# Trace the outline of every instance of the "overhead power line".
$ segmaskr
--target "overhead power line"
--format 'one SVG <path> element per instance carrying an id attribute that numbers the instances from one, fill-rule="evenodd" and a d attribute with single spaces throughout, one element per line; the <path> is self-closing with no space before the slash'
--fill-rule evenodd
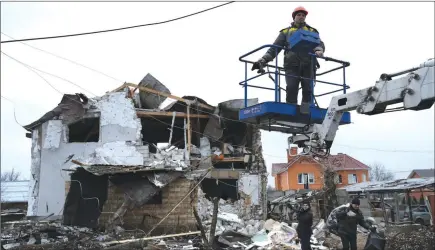
<path id="1" fill-rule="evenodd" d="M 62 35 L 45 37 L 32 38 L 20 39 L 13 40 L 1 41 L 1 43 L 9 43 L 26 41 L 41 40 L 48 39 L 63 38 L 68 37 L 79 36 L 95 34 L 111 32 L 123 30 L 136 28 L 156 25 L 163 24 L 179 20 L 202 13 L 218 8 L 222 7 L 229 4 L 233 3 L 236 1 L 232 1 L 217 6 L 200 11 L 190 14 L 172 19 L 164 21 L 158 22 L 139 25 L 125 27 L 112 29 L 104 30 L 89 32 L 78 33 L 66 35 Z"/>
<path id="2" fill-rule="evenodd" d="M 52 76 L 67 82 L 95 96 L 97 96 L 96 94 L 90 91 L 75 83 L 64 78 L 50 73 L 36 68 L 25 63 L 9 55 L 2 51 L 0 52 L 9 58 L 21 64 L 32 71 L 36 74 L 51 86 L 53 89 L 62 94 L 64 94 L 64 93 L 60 91 L 51 84 L 42 76 L 36 71 L 38 71 Z"/>
<path id="3" fill-rule="evenodd" d="M 1 98 L 3 98 L 11 103 L 12 103 L 13 107 L 14 117 L 15 121 L 20 127 L 24 128 L 24 126 L 20 123 L 18 121 L 16 117 L 16 106 L 15 102 L 14 102 L 8 98 L 4 97 L 6 96 L 1 95 Z"/>
<path id="4" fill-rule="evenodd" d="M 26 43 L 19 41 L 22 44 L 39 51 L 46 53 L 55 57 L 69 62 L 95 72 L 105 76 L 111 79 L 119 82 L 123 82 L 123 81 L 107 74 L 98 70 L 91 68 L 85 65 L 67 58 L 61 56 L 53 53 L 36 47 Z M 0 33 L 10 38 L 11 39 L 15 39 L 15 38 L 8 35 L 3 32 Z"/>

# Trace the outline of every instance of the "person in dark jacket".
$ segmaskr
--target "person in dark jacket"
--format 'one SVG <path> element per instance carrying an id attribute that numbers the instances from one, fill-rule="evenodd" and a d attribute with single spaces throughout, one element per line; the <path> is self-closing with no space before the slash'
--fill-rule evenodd
<path id="1" fill-rule="evenodd" d="M 301 242 L 301 249 L 304 250 L 311 250 L 311 246 L 310 239 L 312 234 L 313 216 L 309 202 L 304 202 L 297 215 L 298 224 L 296 230 L 299 238 Z"/>
<path id="2" fill-rule="evenodd" d="M 357 250 L 357 226 L 358 224 L 368 230 L 372 230 L 372 228 L 365 222 L 364 217 L 360 209 L 359 210 L 360 201 L 358 198 L 354 198 L 351 202 L 351 204 L 347 207 L 341 211 L 337 212 L 336 216 L 338 223 L 338 233 L 340 237 L 342 242 L 343 250 L 348 250 L 350 245 L 350 250 Z"/>
<path id="3" fill-rule="evenodd" d="M 300 81 L 302 85 L 302 102 L 300 112 L 305 114 L 309 113 L 309 107 L 311 100 L 312 91 L 311 86 L 311 81 L 306 79 L 300 79 L 299 77 L 314 79 L 316 70 L 317 60 L 312 63 L 313 57 L 307 54 L 297 53 L 287 50 L 284 55 L 284 66 L 286 77 L 286 102 L 292 104 L 297 104 Z M 279 46 L 287 48 L 289 47 L 288 38 L 293 35 L 295 31 L 301 29 L 317 33 L 319 33 L 316 29 L 308 25 L 305 21 L 308 11 L 303 7 L 298 7 L 292 12 L 293 21 L 290 26 L 281 30 L 278 36 L 273 44 Z M 258 73 L 262 73 L 265 71 L 262 69 L 280 53 L 281 49 L 276 50 L 272 46 L 261 59 L 254 63 L 252 70 L 258 69 Z M 322 40 L 319 46 L 315 48 L 313 52 L 318 56 L 322 56 L 326 48 Z"/>

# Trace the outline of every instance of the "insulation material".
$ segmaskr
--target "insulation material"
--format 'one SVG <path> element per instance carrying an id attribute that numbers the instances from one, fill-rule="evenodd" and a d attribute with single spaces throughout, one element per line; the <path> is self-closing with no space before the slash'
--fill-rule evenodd
<path id="1" fill-rule="evenodd" d="M 252 205 L 259 205 L 259 191 L 258 193 L 259 185 L 259 176 L 257 175 L 242 175 L 238 182 L 239 192 L 243 192 L 246 195 L 250 197 Z"/>
<path id="2" fill-rule="evenodd" d="M 211 156 L 210 158 L 211 152 L 211 147 L 209 139 L 206 137 L 201 137 L 200 140 L 200 151 L 202 162 L 202 164 L 209 165 L 211 165 Z"/>
<path id="3" fill-rule="evenodd" d="M 99 110 L 101 114 L 100 119 L 100 125 L 101 127 L 109 125 L 117 125 L 128 128 L 132 128 L 137 130 L 136 135 L 137 139 L 141 138 L 141 131 L 142 127 L 140 118 L 138 118 L 136 112 L 133 101 L 127 97 L 125 92 L 115 92 L 113 93 L 109 93 L 101 97 L 93 99 L 95 101 L 95 105 Z"/>
<path id="4" fill-rule="evenodd" d="M 150 154 L 150 158 L 149 159 L 145 159 L 145 165 L 150 166 L 156 168 L 171 168 L 180 169 L 180 170 L 188 167 L 189 165 L 189 161 L 185 160 L 185 154 L 184 149 L 181 149 L 175 148 L 169 151 L 161 150 L 157 153 L 153 154 Z"/>
<path id="5" fill-rule="evenodd" d="M 135 146 L 129 145 L 123 141 L 116 142 L 106 143 L 100 147 L 96 148 L 94 154 L 88 158 L 80 162 L 90 165 L 94 164 L 115 165 L 143 165 L 143 155 L 139 152 L 137 150 Z"/>
<path id="6" fill-rule="evenodd" d="M 62 133 L 63 125 L 61 120 L 52 120 L 48 121 L 47 126 L 45 131 L 45 135 L 43 144 L 43 148 L 46 149 L 54 150 L 58 148 L 59 148 L 62 136 Z"/>

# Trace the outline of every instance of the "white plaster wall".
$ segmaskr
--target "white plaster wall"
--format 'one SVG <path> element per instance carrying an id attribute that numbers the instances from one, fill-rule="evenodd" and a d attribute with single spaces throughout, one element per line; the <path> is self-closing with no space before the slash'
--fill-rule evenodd
<path id="1" fill-rule="evenodd" d="M 238 181 L 238 184 L 239 190 L 243 192 L 251 197 L 252 205 L 259 205 L 259 201 L 260 199 L 259 195 L 260 185 L 260 175 L 248 174 L 243 174 Z"/>
<path id="2" fill-rule="evenodd" d="M 67 132 L 67 126 L 63 125 L 61 120 L 52 120 L 47 122 L 42 125 L 42 136 L 41 140 L 42 144 L 40 148 L 33 144 L 38 141 L 37 134 L 33 133 L 32 150 L 32 173 L 40 173 L 34 175 L 33 187 L 38 187 L 38 192 L 29 198 L 29 204 L 32 208 L 28 214 L 35 216 L 62 215 L 64 203 L 66 197 L 65 188 L 65 182 L 69 180 L 69 176 L 67 171 L 62 171 L 62 169 L 68 169 L 77 165 L 66 160 L 72 155 L 72 159 L 85 163 L 120 165 L 143 165 L 143 155 L 135 149 L 135 144 L 140 144 L 141 128 L 140 120 L 137 116 L 133 104 L 130 99 L 126 98 L 125 92 L 115 92 L 105 96 L 89 100 L 100 110 L 100 135 L 99 142 L 81 143 L 68 143 Z M 38 159 L 38 150 L 40 150 L 40 159 Z"/>

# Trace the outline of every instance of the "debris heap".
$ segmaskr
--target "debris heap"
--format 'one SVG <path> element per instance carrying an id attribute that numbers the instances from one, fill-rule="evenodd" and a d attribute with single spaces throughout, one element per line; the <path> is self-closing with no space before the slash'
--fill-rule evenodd
<path id="1" fill-rule="evenodd" d="M 389 231 L 386 236 L 387 242 L 387 249 L 404 250 L 430 250 L 434 249 L 435 243 L 435 233 L 430 227 L 420 226 L 416 229 L 412 231 L 412 228 L 407 225 L 410 230 L 402 230 L 398 232 L 394 230 Z"/>

